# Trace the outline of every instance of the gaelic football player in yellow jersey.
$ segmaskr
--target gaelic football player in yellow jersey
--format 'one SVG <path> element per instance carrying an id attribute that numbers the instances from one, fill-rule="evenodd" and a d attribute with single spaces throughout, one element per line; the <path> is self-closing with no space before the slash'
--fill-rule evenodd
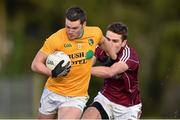
<path id="1" fill-rule="evenodd" d="M 38 119 L 50 119 L 58 117 L 58 119 L 79 119 L 82 113 L 88 99 L 88 90 L 91 73 L 91 67 L 93 62 L 92 59 L 95 49 L 99 45 L 103 49 L 110 55 L 112 59 L 116 59 L 116 55 L 109 41 L 104 38 L 102 32 L 99 27 L 94 27 L 86 26 L 86 22 L 87 18 L 85 12 L 81 8 L 77 7 L 72 7 L 66 10 L 65 28 L 60 29 L 60 30 L 53 34 L 47 39 L 42 47 L 38 52 L 33 61 L 31 67 L 31 69 L 35 72 L 49 76 L 47 81 L 40 101 L 40 105 Z M 60 62 L 52 71 L 47 68 L 45 64 L 45 59 L 46 61 L 47 56 L 56 51 L 62 51 L 67 54 L 68 54 L 71 60 L 71 68 L 65 66 L 69 66 L 67 65 L 62 66 L 63 61 Z"/>

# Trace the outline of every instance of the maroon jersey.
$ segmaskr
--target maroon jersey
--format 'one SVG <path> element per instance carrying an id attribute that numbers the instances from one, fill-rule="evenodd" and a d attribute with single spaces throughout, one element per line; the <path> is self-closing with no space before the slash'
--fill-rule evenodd
<path id="1" fill-rule="evenodd" d="M 102 88 L 101 93 L 105 96 L 111 101 L 118 104 L 126 106 L 130 106 L 138 104 L 141 102 L 138 81 L 138 75 L 139 63 L 139 59 L 137 54 L 135 50 L 127 45 L 123 48 L 122 47 L 118 54 L 118 58 L 117 61 L 124 61 L 128 65 L 129 69 L 126 71 L 120 74 L 116 75 L 111 78 L 107 78 L 104 80 L 104 84 Z M 101 48 L 97 47 L 96 50 L 95 55 L 97 59 L 98 60 L 103 63 L 104 62 L 105 62 L 104 58 L 106 58 L 106 54 Z"/>

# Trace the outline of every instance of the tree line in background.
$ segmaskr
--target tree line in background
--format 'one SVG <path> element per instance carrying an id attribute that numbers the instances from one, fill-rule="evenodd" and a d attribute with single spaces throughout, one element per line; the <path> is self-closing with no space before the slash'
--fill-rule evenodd
<path id="1" fill-rule="evenodd" d="M 40 1 L 34 0 L 0 0 L 0 17 L 1 21 L 0 26 L 0 41 L 2 46 L 0 49 L 0 73 L 2 76 L 22 74 L 27 74 L 31 73 L 30 65 L 34 56 L 43 43 L 46 38 L 53 33 L 64 26 L 64 14 L 66 9 L 71 6 L 76 5 L 80 6 L 87 12 L 88 20 L 87 25 L 97 25 L 105 31 L 107 25 L 112 22 L 120 21 L 128 25 L 129 31 L 128 39 L 130 44 L 138 50 L 141 60 L 141 67 L 139 77 L 143 103 L 143 118 L 180 118 L 180 96 L 178 92 L 180 89 L 180 51 L 180 15 L 179 17 L 180 8 L 178 0 L 110 0 L 91 0 L 87 1 L 83 0 L 38 0 Z M 92 96 L 96 93 L 102 82 L 100 79 L 94 78 L 91 82 L 89 91 Z M 96 87 L 98 83 L 99 87 Z"/>

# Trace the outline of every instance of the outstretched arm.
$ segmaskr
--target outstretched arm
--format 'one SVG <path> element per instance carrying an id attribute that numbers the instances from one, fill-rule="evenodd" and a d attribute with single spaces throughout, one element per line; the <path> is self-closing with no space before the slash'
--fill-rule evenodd
<path id="1" fill-rule="evenodd" d="M 124 62 L 120 61 L 113 64 L 113 65 L 109 67 L 103 66 L 98 66 L 92 67 L 91 74 L 94 76 L 104 78 L 110 78 L 114 76 L 115 75 L 122 73 L 127 70 L 128 70 L 128 65 Z"/>

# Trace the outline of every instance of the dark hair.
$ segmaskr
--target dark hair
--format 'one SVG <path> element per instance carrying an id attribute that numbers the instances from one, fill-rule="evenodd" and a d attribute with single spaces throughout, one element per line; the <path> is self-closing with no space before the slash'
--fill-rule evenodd
<path id="1" fill-rule="evenodd" d="M 113 23 L 109 25 L 108 24 L 107 31 L 111 31 L 118 34 L 122 35 L 122 39 L 124 40 L 127 39 L 128 35 L 128 28 L 125 24 L 117 22 L 115 23 Z"/>
<path id="2" fill-rule="evenodd" d="M 73 7 L 71 7 L 67 9 L 66 14 L 66 18 L 71 21 L 81 20 L 80 21 L 80 23 L 83 24 L 87 19 L 87 18 L 86 14 L 84 10 L 77 6 Z"/>

